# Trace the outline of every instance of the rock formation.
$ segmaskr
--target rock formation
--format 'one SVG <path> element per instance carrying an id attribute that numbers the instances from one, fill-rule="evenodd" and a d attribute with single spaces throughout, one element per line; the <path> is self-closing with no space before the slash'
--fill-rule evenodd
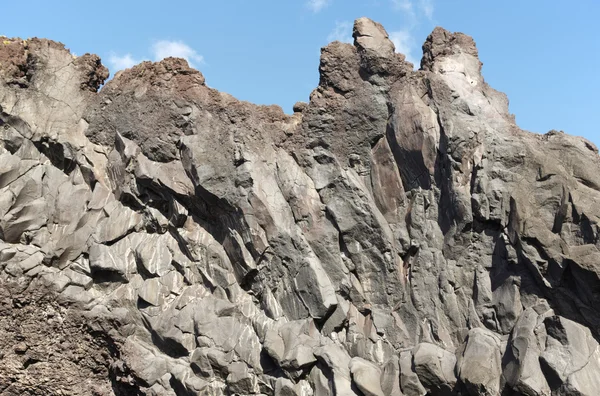
<path id="1" fill-rule="evenodd" d="M 505 96 L 485 84 L 475 43 L 469 36 L 436 28 L 426 40 L 419 72 L 398 53 L 381 25 L 362 17 L 354 25 L 354 45 L 335 42 L 322 49 L 319 84 L 307 103 L 298 103 L 292 116 L 275 106 L 256 106 L 207 87 L 202 75 L 179 58 L 143 63 L 119 73 L 99 90 L 109 74 L 96 55 L 73 56 L 60 44 L 42 39 L 2 39 L 0 54 L 0 395 L 362 395 L 366 396 L 479 395 L 597 395 L 600 388 L 600 158 L 593 143 L 554 130 L 542 136 L 518 129 Z"/>

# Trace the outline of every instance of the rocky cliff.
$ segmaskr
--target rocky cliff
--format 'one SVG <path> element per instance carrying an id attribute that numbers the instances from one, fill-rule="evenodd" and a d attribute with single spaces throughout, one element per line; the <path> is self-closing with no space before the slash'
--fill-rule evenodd
<path id="1" fill-rule="evenodd" d="M 354 45 L 335 42 L 322 49 L 319 84 L 307 103 L 298 103 L 290 116 L 276 106 L 256 106 L 207 87 L 202 74 L 180 59 L 146 62 L 121 72 L 99 90 L 109 73 L 96 55 L 72 56 L 61 44 L 41 39 L 3 39 L 0 49 L 0 395 L 362 395 L 366 396 L 479 395 L 597 395 L 600 383 L 600 157 L 593 143 L 554 130 L 542 136 L 518 129 L 505 96 L 485 84 L 474 40 L 436 27 L 425 43 L 419 72 L 398 53 L 381 25 L 362 17 L 354 25 Z"/>

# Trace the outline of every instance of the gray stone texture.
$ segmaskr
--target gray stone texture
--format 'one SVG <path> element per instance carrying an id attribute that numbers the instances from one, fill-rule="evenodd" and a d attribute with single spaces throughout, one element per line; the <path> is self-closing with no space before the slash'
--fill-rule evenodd
<path id="1" fill-rule="evenodd" d="M 593 143 L 555 130 L 542 135 L 520 130 L 509 110 L 506 96 L 485 84 L 475 43 L 469 36 L 436 28 L 426 40 L 418 72 L 398 53 L 381 25 L 363 17 L 354 23 L 354 45 L 335 42 L 321 49 L 319 86 L 289 116 L 276 106 L 256 106 L 205 86 L 204 76 L 181 59 L 145 62 L 118 73 L 101 88 L 109 74 L 96 55 L 73 56 L 59 43 L 41 39 L 7 39 L 0 43 L 0 395 L 364 395 L 368 396 L 481 395 L 597 395 L 600 388 L 600 296 L 600 157 Z"/>

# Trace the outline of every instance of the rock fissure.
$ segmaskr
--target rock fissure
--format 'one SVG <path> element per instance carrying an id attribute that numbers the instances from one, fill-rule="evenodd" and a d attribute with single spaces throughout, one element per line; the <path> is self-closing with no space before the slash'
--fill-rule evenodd
<path id="1" fill-rule="evenodd" d="M 413 71 L 381 25 L 363 17 L 354 23 L 354 44 L 334 42 L 322 49 L 319 86 L 287 116 L 278 106 L 256 106 L 206 87 L 203 75 L 176 57 L 123 70 L 102 87 L 109 73 L 96 56 L 87 54 L 76 59 L 60 44 L 40 39 L 10 39 L 0 46 L 0 362 L 0 389 L 6 395 L 230 395 L 372 395 L 395 396 L 596 394 L 600 386 L 600 350 L 597 339 L 600 273 L 600 156 L 592 143 L 554 130 L 543 136 L 520 130 L 508 110 L 507 98 L 484 83 L 475 44 L 469 36 L 436 28 L 424 44 L 420 71 Z"/>

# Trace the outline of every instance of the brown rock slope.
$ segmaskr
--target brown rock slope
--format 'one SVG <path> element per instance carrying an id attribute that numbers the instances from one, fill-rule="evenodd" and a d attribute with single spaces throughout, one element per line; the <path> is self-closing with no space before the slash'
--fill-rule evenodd
<path id="1" fill-rule="evenodd" d="M 62 45 L 46 40 L 4 40 L 0 45 L 0 348 L 0 395 L 386 395 L 597 395 L 600 388 L 600 227 L 600 157 L 591 142 L 553 131 L 541 136 L 520 130 L 509 113 L 506 97 L 485 84 L 473 39 L 436 28 L 426 41 L 420 71 L 415 71 L 394 48 L 382 26 L 362 17 L 354 25 L 355 45 L 335 42 L 322 49 L 319 86 L 291 117 L 278 108 L 252 105 L 207 87 L 201 74 L 177 58 L 124 70 L 97 92 L 109 74 L 94 54 L 75 58 Z"/>

